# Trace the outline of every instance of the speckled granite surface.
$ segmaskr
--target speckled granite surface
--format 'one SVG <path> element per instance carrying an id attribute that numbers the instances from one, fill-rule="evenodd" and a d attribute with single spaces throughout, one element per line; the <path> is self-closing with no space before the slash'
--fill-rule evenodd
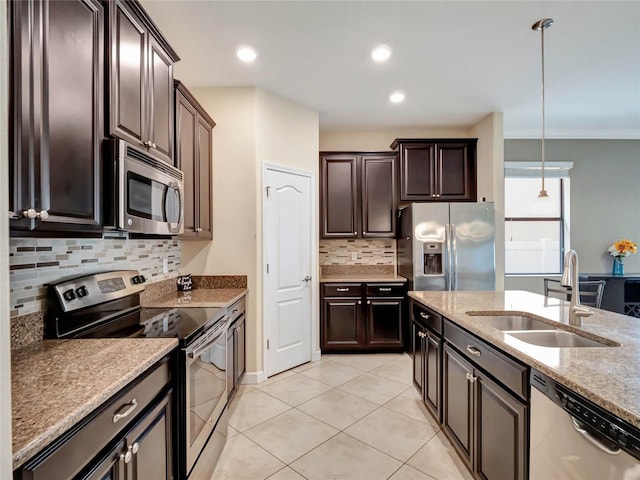
<path id="1" fill-rule="evenodd" d="M 350 274 L 345 274 L 323 275 L 320 280 L 320 283 L 341 282 L 399 282 L 404 283 L 408 280 L 404 277 L 398 276 L 392 273 L 391 274 L 377 273 L 354 273 Z"/>
<path id="2" fill-rule="evenodd" d="M 247 288 L 247 275 L 225 275 L 197 276 L 195 275 L 192 277 L 193 281 L 193 285 L 195 289 L 224 289 Z"/>
<path id="3" fill-rule="evenodd" d="M 523 291 L 492 291 L 488 292 L 409 292 L 409 296 L 438 312 L 461 326 L 603 407 L 640 428 L 640 321 L 634 318 L 598 309 L 593 309 L 594 315 L 584 318 L 581 329 L 568 326 L 568 302 L 562 301 Z M 620 346 L 609 347 L 549 348 L 525 343 L 505 333 L 484 324 L 481 317 L 469 315 L 469 311 L 484 312 L 509 311 L 526 313 L 560 323 L 563 328 L 570 330 L 581 330 L 591 337 L 597 336 L 620 343 Z"/>
<path id="4" fill-rule="evenodd" d="M 177 278 L 171 278 L 162 281 L 148 284 L 145 285 L 145 290 L 140 293 L 140 299 L 142 303 L 148 300 L 170 294 L 177 291 Z"/>
<path id="5" fill-rule="evenodd" d="M 227 307 L 247 293 L 247 289 L 241 288 L 229 289 L 218 288 L 214 289 L 196 289 L 184 292 L 180 291 L 169 294 L 162 297 L 147 300 L 141 304 L 144 307 L 166 308 L 183 307 Z"/>
<path id="6" fill-rule="evenodd" d="M 44 335 L 44 312 L 36 312 L 11 318 L 11 349 L 13 350 L 21 348 L 35 342 L 38 342 L 42 340 Z"/>
<path id="7" fill-rule="evenodd" d="M 17 468 L 128 384 L 178 345 L 177 339 L 95 339 L 42 341 L 12 352 L 12 403 L 13 469 Z"/>

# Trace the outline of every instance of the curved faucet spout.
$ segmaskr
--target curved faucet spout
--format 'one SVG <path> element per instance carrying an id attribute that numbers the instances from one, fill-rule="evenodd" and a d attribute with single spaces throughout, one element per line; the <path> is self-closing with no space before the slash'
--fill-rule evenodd
<path id="1" fill-rule="evenodd" d="M 593 315 L 593 313 L 590 309 L 580 304 L 579 280 L 578 263 L 578 256 L 576 250 L 570 249 L 565 253 L 563 273 L 561 280 L 561 285 L 572 289 L 571 296 L 569 316 L 569 325 L 582 326 L 582 317 Z"/>

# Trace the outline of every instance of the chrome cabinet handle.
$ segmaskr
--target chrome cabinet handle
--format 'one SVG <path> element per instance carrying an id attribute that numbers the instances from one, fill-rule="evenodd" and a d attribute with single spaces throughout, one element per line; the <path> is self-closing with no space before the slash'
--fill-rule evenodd
<path id="1" fill-rule="evenodd" d="M 362 301 L 360 300 L 356 303 L 359 305 L 363 304 L 362 303 Z"/>
<path id="2" fill-rule="evenodd" d="M 371 301 L 369 300 L 367 300 L 367 304 L 370 305 L 371 303 Z"/>
<path id="3" fill-rule="evenodd" d="M 134 398 L 129 404 L 125 404 L 120 410 L 124 410 L 121 412 L 119 412 L 114 415 L 112 419 L 114 424 L 115 423 L 119 421 L 119 420 L 128 416 L 137 408 L 138 404 L 136 399 Z"/>
<path id="4" fill-rule="evenodd" d="M 342 288 L 338 287 L 337 289 L 336 287 L 336 291 L 341 292 L 348 292 L 349 290 L 349 288 Z"/>
<path id="5" fill-rule="evenodd" d="M 43 220 L 47 219 L 49 216 L 49 215 L 48 211 L 44 210 L 42 210 L 36 214 L 36 217 Z"/>
<path id="6" fill-rule="evenodd" d="M 30 208 L 27 210 L 22 211 L 22 216 L 25 217 L 32 219 L 36 218 L 37 213 L 35 209 L 31 208 Z"/>
<path id="7" fill-rule="evenodd" d="M 144 141 L 143 144 L 144 146 L 149 148 L 150 146 L 151 148 L 151 142 L 149 141 Z"/>
<path id="8" fill-rule="evenodd" d="M 466 350 L 473 355 L 476 356 L 480 357 L 481 355 L 481 351 L 477 348 L 470 345 L 467 345 Z"/>
<path id="9" fill-rule="evenodd" d="M 438 198 L 440 197 L 440 194 L 437 194 L 435 195 L 437 199 Z"/>
<path id="10" fill-rule="evenodd" d="M 126 464 L 127 464 L 131 461 L 132 457 L 132 454 L 128 449 L 127 452 L 123 454 L 120 455 L 120 459 Z"/>
<path id="11" fill-rule="evenodd" d="M 429 319 L 430 317 L 431 316 L 423 312 L 420 312 L 420 316 L 424 319 Z"/>
<path id="12" fill-rule="evenodd" d="M 358 235 L 358 232 L 356 231 L 353 233 L 356 235 Z"/>
<path id="13" fill-rule="evenodd" d="M 435 198 L 436 196 L 436 195 L 434 192 L 432 195 L 432 198 Z"/>
<path id="14" fill-rule="evenodd" d="M 139 444 L 138 442 L 134 442 L 134 444 L 130 447 L 133 454 L 137 454 L 137 453 L 139 450 Z"/>
<path id="15" fill-rule="evenodd" d="M 477 377 L 472 374 L 468 372 L 467 371 L 466 376 L 467 380 L 472 383 L 474 383 L 477 379 Z"/>
<path id="16" fill-rule="evenodd" d="M 157 148 L 155 143 L 153 142 L 152 141 L 151 146 L 154 150 L 155 149 Z"/>
<path id="17" fill-rule="evenodd" d="M 392 289 L 389 287 L 381 287 L 380 286 L 379 291 L 384 292 L 390 292 Z"/>

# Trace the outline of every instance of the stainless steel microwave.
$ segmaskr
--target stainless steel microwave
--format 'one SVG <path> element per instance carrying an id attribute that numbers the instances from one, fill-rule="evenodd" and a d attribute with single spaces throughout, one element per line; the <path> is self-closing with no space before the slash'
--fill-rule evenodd
<path id="1" fill-rule="evenodd" d="M 171 235 L 183 233 L 184 215 L 184 207 L 183 174 L 180 170 L 153 156 L 143 148 L 139 148 L 121 140 L 110 140 L 105 142 L 104 182 L 105 194 L 103 205 L 103 221 L 105 229 L 116 229 L 129 232 L 146 234 Z"/>

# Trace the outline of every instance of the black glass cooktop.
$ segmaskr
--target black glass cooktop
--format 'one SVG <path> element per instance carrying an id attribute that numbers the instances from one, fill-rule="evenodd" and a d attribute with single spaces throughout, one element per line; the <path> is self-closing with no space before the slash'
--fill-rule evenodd
<path id="1" fill-rule="evenodd" d="M 179 339 L 186 339 L 193 336 L 215 324 L 219 321 L 224 319 L 225 313 L 224 309 L 216 307 L 191 307 L 187 308 L 141 308 L 139 318 L 139 324 L 143 329 L 139 336 L 148 338 L 171 337 L 175 337 Z"/>

